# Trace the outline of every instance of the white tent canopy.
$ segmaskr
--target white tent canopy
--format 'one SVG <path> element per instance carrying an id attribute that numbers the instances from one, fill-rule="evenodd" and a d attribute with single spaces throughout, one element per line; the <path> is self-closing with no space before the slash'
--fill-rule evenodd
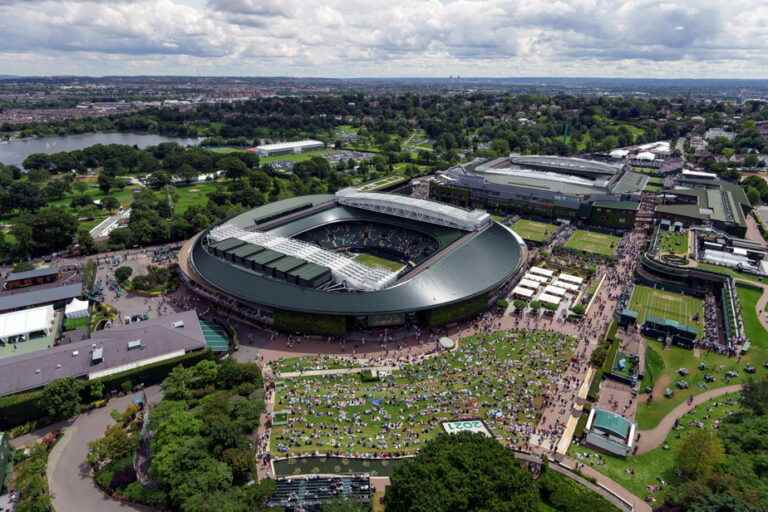
<path id="1" fill-rule="evenodd" d="M 548 280 L 548 278 L 528 272 L 529 273 L 525 274 L 524 279 L 532 280 L 541 283 L 546 283 Z"/>
<path id="2" fill-rule="evenodd" d="M 521 286 L 517 286 L 517 287 L 513 289 L 513 295 L 520 296 L 527 298 L 529 298 L 533 296 L 535 292 L 532 290 Z"/>
<path id="3" fill-rule="evenodd" d="M 554 271 L 546 269 L 537 266 L 533 266 L 529 269 L 529 273 L 537 274 L 546 277 L 550 278 L 554 275 Z"/>
<path id="4" fill-rule="evenodd" d="M 554 280 L 551 286 L 561 288 L 572 292 L 576 292 L 579 290 L 579 286 L 575 284 L 562 281 L 558 280 Z"/>
<path id="5" fill-rule="evenodd" d="M 534 289 L 534 290 L 538 288 L 539 287 L 541 283 L 535 280 L 528 279 L 526 278 L 521 279 L 521 280 L 519 284 L 524 287 Z"/>
<path id="6" fill-rule="evenodd" d="M 52 305 L 17 311 L 5 314 L 0 316 L 0 339 L 6 340 L 10 337 L 21 336 L 40 331 L 49 332 L 52 325 L 54 313 Z"/>
<path id="7" fill-rule="evenodd" d="M 542 293 L 538 298 L 539 301 L 544 302 L 555 305 L 559 305 L 561 301 L 561 298 L 556 296 L 550 295 L 546 293 Z"/>
<path id="8" fill-rule="evenodd" d="M 76 318 L 80 318 L 88 316 L 89 301 L 82 301 L 76 298 L 74 298 L 70 303 L 66 305 L 65 310 L 65 316 L 67 319 Z"/>
<path id="9" fill-rule="evenodd" d="M 583 278 L 564 273 L 561 273 L 558 278 L 560 281 L 564 281 L 573 283 L 578 285 L 582 284 L 584 280 Z"/>
<path id="10" fill-rule="evenodd" d="M 565 289 L 555 286 L 549 285 L 544 288 L 544 293 L 557 296 L 561 296 L 565 295 L 566 291 Z"/>

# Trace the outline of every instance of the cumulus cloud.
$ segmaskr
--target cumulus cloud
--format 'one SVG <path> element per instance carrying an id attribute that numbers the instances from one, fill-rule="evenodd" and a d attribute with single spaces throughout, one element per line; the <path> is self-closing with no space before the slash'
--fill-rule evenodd
<path id="1" fill-rule="evenodd" d="M 53 67 L 49 72 L 92 72 L 101 65 L 104 73 L 189 73 L 191 66 L 209 74 L 384 75 L 546 75 L 574 74 L 622 75 L 695 76 L 765 74 L 768 45 L 768 6 L 758 0 L 676 2 L 667 0 L 390 0 L 381 3 L 362 0 L 161 0 L 0 0 L 0 73 L 42 72 L 41 66 Z M 12 62 L 20 69 L 7 69 Z"/>

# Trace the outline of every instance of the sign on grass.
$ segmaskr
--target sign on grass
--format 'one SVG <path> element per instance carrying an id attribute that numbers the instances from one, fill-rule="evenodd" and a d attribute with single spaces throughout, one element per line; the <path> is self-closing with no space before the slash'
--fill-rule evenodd
<path id="1" fill-rule="evenodd" d="M 443 422 L 442 425 L 446 433 L 453 434 L 463 432 L 481 433 L 487 437 L 492 437 L 490 431 L 482 420 L 467 420 L 463 421 L 457 421 Z"/>

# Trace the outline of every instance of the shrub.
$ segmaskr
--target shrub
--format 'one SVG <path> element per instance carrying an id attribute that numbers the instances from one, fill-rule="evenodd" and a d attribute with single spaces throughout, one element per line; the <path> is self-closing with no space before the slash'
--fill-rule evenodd
<path id="1" fill-rule="evenodd" d="M 133 268 L 126 266 L 121 266 L 114 271 L 115 278 L 119 283 L 123 283 L 127 281 L 131 276 L 133 272 Z"/>

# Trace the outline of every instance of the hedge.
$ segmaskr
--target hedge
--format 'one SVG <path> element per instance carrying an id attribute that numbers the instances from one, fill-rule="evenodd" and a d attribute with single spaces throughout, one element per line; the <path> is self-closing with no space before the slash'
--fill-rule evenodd
<path id="1" fill-rule="evenodd" d="M 209 350 L 204 350 L 189 353 L 179 357 L 155 363 L 116 374 L 96 379 L 91 382 L 99 382 L 103 384 L 105 393 L 113 391 L 121 391 L 122 384 L 129 380 L 133 385 L 142 384 L 146 386 L 157 384 L 163 381 L 174 367 L 180 365 L 187 367 L 193 366 L 199 362 L 206 359 L 214 359 L 214 355 Z"/>
<path id="2" fill-rule="evenodd" d="M 21 393 L 0 398 L 0 429 L 5 430 L 44 417 L 46 413 L 40 406 L 40 399 L 43 394 L 42 389 Z"/>
<path id="3" fill-rule="evenodd" d="M 273 326 L 278 330 L 292 332 L 302 332 L 310 334 L 315 334 L 341 336 L 347 333 L 347 322 L 345 316 L 303 313 L 282 311 L 275 311 L 273 316 L 274 322 Z"/>
<path id="4" fill-rule="evenodd" d="M 481 313 L 488 309 L 488 295 L 484 295 L 456 304 L 445 306 L 428 312 L 428 318 L 427 322 L 429 326 L 438 326 L 465 319 Z"/>
<path id="5" fill-rule="evenodd" d="M 213 354 L 209 350 L 194 352 L 172 359 L 155 363 L 142 367 L 97 379 L 88 382 L 101 382 L 104 386 L 104 392 L 108 393 L 114 390 L 121 391 L 121 387 L 124 382 L 129 381 L 134 385 L 141 383 L 145 385 L 153 385 L 161 382 L 175 366 L 180 365 L 187 367 L 192 366 L 201 360 L 214 358 Z M 43 394 L 42 388 L 28 392 L 21 393 L 0 398 L 0 429 L 9 429 L 31 421 L 45 420 L 46 411 L 40 406 L 40 399 Z"/>

